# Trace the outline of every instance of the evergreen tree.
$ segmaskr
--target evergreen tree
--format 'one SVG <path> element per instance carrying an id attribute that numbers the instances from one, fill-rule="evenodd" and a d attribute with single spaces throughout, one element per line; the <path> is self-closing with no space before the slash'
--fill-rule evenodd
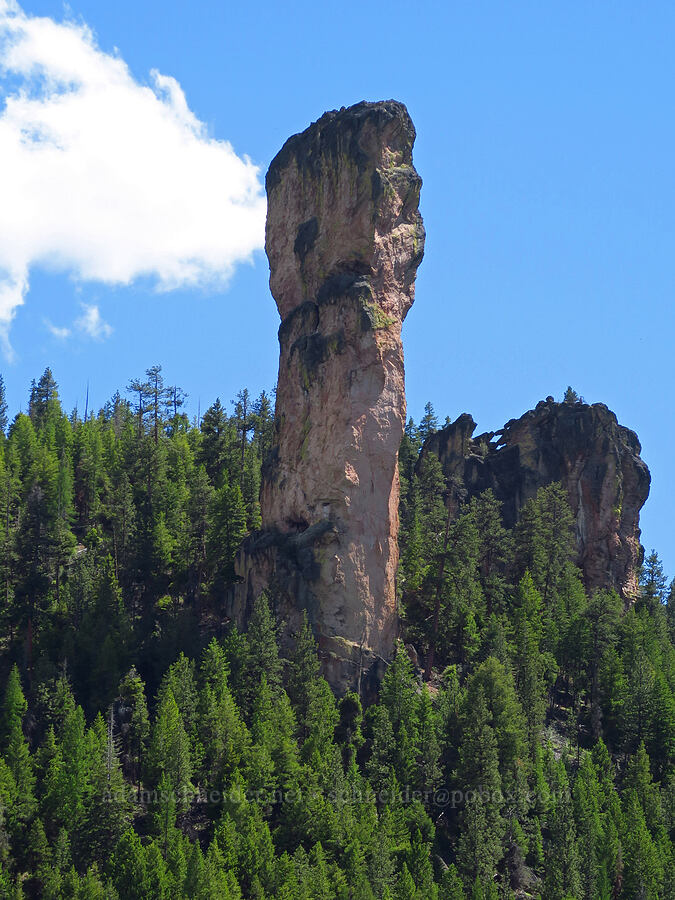
<path id="1" fill-rule="evenodd" d="M 551 837 L 546 853 L 544 889 L 546 897 L 552 900 L 567 900 L 569 896 L 576 897 L 581 895 L 581 878 L 579 864 L 579 852 L 572 800 L 566 771 L 563 762 L 555 763 L 554 776 L 554 797 L 549 822 Z"/>
<path id="2" fill-rule="evenodd" d="M 485 722 L 493 731 L 497 746 L 500 776 L 504 793 L 515 790 L 519 783 L 518 774 L 526 757 L 525 727 L 522 709 L 517 699 L 513 679 L 510 674 L 494 657 L 490 657 L 479 666 L 467 681 L 464 716 L 465 728 L 483 727 L 483 709 L 488 710 Z M 468 785 L 479 783 L 469 776 L 472 764 L 469 751 L 462 748 L 464 756 Z"/>
<path id="3" fill-rule="evenodd" d="M 490 724 L 490 715 L 483 690 L 479 688 L 474 697 L 469 718 L 465 725 L 460 755 L 463 785 L 466 785 L 466 804 L 463 819 L 463 827 L 458 844 L 458 866 L 463 873 L 467 885 L 472 884 L 475 878 L 491 880 L 502 855 L 502 838 L 504 826 L 501 810 L 503 801 L 501 776 L 499 772 L 498 747 L 494 729 Z"/>
<path id="4" fill-rule="evenodd" d="M 247 634 L 249 652 L 247 662 L 248 666 L 249 686 L 258 685 L 261 675 L 264 675 L 271 690 L 277 690 L 281 682 L 281 662 L 279 658 L 277 639 L 277 627 L 271 611 L 267 594 L 263 592 L 255 599 Z"/>
<path id="5" fill-rule="evenodd" d="M 652 612 L 658 609 L 665 603 L 667 580 L 663 571 L 663 567 L 656 551 L 652 549 L 646 558 L 641 569 L 639 578 L 640 590 L 640 603 Z"/>
<path id="6" fill-rule="evenodd" d="M 414 880 L 405 863 L 404 863 L 397 882 L 395 896 L 396 900 L 417 900 L 418 895 Z"/>
<path id="7" fill-rule="evenodd" d="M 230 581 L 234 573 L 234 557 L 246 533 L 246 510 L 239 484 L 232 485 L 225 479 L 220 487 L 216 489 L 211 503 L 208 539 L 209 554 L 219 578 L 224 582 Z"/>
<path id="8" fill-rule="evenodd" d="M 131 828 L 122 837 L 118 843 L 110 859 L 108 869 L 113 884 L 120 897 L 126 900 L 147 900 L 151 895 L 151 885 L 146 856 L 139 837 Z"/>
<path id="9" fill-rule="evenodd" d="M 379 705 L 372 708 L 370 712 L 370 728 L 372 735 L 370 756 L 366 764 L 366 770 L 370 783 L 377 795 L 384 794 L 386 787 L 390 784 L 395 758 L 395 739 L 390 717 L 386 707 Z"/>
<path id="10" fill-rule="evenodd" d="M 590 639 L 589 668 L 591 719 L 594 736 L 599 738 L 601 723 L 600 680 L 601 662 L 605 653 L 615 641 L 621 606 L 621 600 L 614 591 L 597 591 L 591 599 L 587 607 L 585 617 L 589 624 Z"/>
<path id="11" fill-rule="evenodd" d="M 23 719 L 28 708 L 22 689 L 18 669 L 16 665 L 12 668 L 7 682 L 2 705 L 2 731 L 4 756 L 13 781 L 13 801 L 9 819 L 17 829 L 30 821 L 36 805 L 34 793 L 35 781 L 33 763 L 23 729 Z"/>
<path id="12" fill-rule="evenodd" d="M 159 785 L 163 775 L 174 793 L 178 810 L 186 809 L 193 791 L 192 778 L 192 766 L 189 742 L 178 707 L 171 688 L 167 687 L 161 697 L 152 731 L 147 766 L 151 781 L 155 785 Z"/>
<path id="13" fill-rule="evenodd" d="M 406 857 L 406 864 L 417 889 L 418 896 L 432 898 L 435 893 L 435 889 L 429 847 L 423 840 L 419 829 L 417 829 Z"/>
<path id="14" fill-rule="evenodd" d="M 421 420 L 418 429 L 418 433 L 420 441 L 423 443 L 429 435 L 436 431 L 438 427 L 438 419 L 431 403 L 427 402 L 425 406 L 424 415 Z"/>
<path id="15" fill-rule="evenodd" d="M 548 653 L 542 653 L 541 644 L 543 632 L 542 601 L 529 573 L 526 572 L 518 586 L 514 620 L 515 646 L 514 663 L 516 686 L 527 722 L 528 735 L 530 742 L 534 745 L 538 739 L 543 722 L 547 689 L 553 683 L 557 670 L 555 659 Z"/>
<path id="16" fill-rule="evenodd" d="M 89 777 L 89 788 L 84 803 L 84 818 L 80 829 L 79 842 L 81 847 L 86 848 L 82 854 L 87 860 L 103 864 L 107 858 L 111 848 L 116 845 L 131 823 L 131 811 L 128 794 L 128 790 L 123 778 L 118 756 L 118 746 L 113 734 L 113 720 L 111 707 L 104 743 L 100 742 L 93 760 Z"/>
<path id="17" fill-rule="evenodd" d="M 575 545 L 572 514 L 566 494 L 560 484 L 552 484 L 540 489 L 535 497 L 526 503 L 520 513 L 519 521 L 515 530 L 516 566 L 520 574 L 529 571 L 546 605 L 553 603 L 563 582 L 564 575 L 568 570 L 575 553 Z"/>
<path id="18" fill-rule="evenodd" d="M 418 724 L 417 730 L 418 734 L 417 781 L 418 788 L 423 792 L 426 798 L 425 802 L 430 802 L 433 792 L 438 785 L 442 775 L 440 765 L 440 746 L 437 734 L 437 717 L 432 704 L 428 689 L 424 686 L 419 699 Z"/>
<path id="19" fill-rule="evenodd" d="M 646 824 L 643 810 L 636 792 L 629 789 L 625 802 L 625 829 L 622 841 L 623 847 L 623 875 L 622 896 L 627 897 L 660 898 L 663 873 L 657 851 Z"/>
<path id="20" fill-rule="evenodd" d="M 132 782 L 137 784 L 140 792 L 140 778 L 150 727 L 144 684 L 133 666 L 121 682 L 117 704 L 121 741 L 121 760 L 126 773 Z"/>
<path id="21" fill-rule="evenodd" d="M 3 437 L 6 433 L 8 424 L 8 408 L 6 398 L 6 390 L 3 376 L 0 373 L 0 433 Z"/>
<path id="22" fill-rule="evenodd" d="M 308 621 L 306 612 L 303 612 L 303 621 L 298 633 L 291 653 L 287 683 L 287 691 L 302 727 L 306 729 L 306 725 L 312 694 L 312 688 L 319 674 L 319 664 L 315 639 Z"/>

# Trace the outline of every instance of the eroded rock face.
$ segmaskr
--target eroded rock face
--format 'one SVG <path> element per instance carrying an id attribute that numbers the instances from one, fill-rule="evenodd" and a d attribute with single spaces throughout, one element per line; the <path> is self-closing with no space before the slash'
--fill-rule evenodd
<path id="1" fill-rule="evenodd" d="M 467 413 L 426 440 L 422 453 L 434 453 L 439 457 L 450 486 L 449 502 L 457 505 L 491 487 L 502 506 L 506 526 L 514 525 L 524 504 L 540 487 L 560 481 L 566 489 L 576 520 L 578 559 L 588 588 L 613 587 L 628 599 L 636 595 L 636 573 L 644 554 L 640 543 L 639 513 L 649 494 L 650 473 L 640 456 L 641 446 L 635 433 L 618 424 L 615 414 L 603 404 L 557 403 L 549 398 L 518 419 L 509 421 L 501 432 L 472 436 L 477 424 Z"/>
<path id="2" fill-rule="evenodd" d="M 238 558 L 239 610 L 266 586 L 280 615 L 292 628 L 305 608 L 317 634 L 325 675 L 337 690 L 359 686 L 364 674 L 390 655 L 396 635 L 395 575 L 398 559 L 398 486 L 397 454 L 405 421 L 404 370 L 400 327 L 414 299 L 414 279 L 423 254 L 424 230 L 418 208 L 421 180 L 411 163 L 415 131 L 404 105 L 390 101 L 361 104 L 326 114 L 304 132 L 289 139 L 270 166 L 266 181 L 268 200 L 266 250 L 270 265 L 270 286 L 282 320 L 279 331 L 280 359 L 276 403 L 276 446 L 264 469 L 261 497 L 262 531 L 248 540 Z"/>

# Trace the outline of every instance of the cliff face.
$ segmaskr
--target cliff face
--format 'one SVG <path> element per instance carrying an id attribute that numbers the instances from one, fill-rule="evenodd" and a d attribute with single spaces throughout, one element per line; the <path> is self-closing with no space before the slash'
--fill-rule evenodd
<path id="1" fill-rule="evenodd" d="M 635 433 L 618 424 L 615 414 L 602 404 L 558 403 L 549 398 L 518 419 L 509 421 L 502 431 L 472 437 L 477 424 L 465 413 L 453 423 L 428 438 L 421 453 L 433 453 L 439 457 L 450 486 L 449 503 L 458 504 L 490 487 L 503 505 L 504 523 L 510 527 L 518 520 L 520 509 L 543 486 L 560 481 L 566 489 L 576 520 L 578 559 L 588 588 L 614 587 L 626 598 L 634 596 L 637 588 L 635 574 L 643 556 L 640 541 L 639 513 L 649 494 L 650 472 L 640 457 L 641 446 Z"/>
<path id="2" fill-rule="evenodd" d="M 401 325 L 414 299 L 414 279 L 423 254 L 424 230 L 418 208 L 421 180 L 411 164 L 415 130 L 403 104 L 392 102 L 364 103 L 326 114 L 304 132 L 289 139 L 270 166 L 266 181 L 268 200 L 266 250 L 270 265 L 270 286 L 280 314 L 280 357 L 276 404 L 276 443 L 264 470 L 261 497 L 262 531 L 246 542 L 237 563 L 241 583 L 235 610 L 238 616 L 263 587 L 268 587 L 279 614 L 293 626 L 305 608 L 317 634 L 325 675 L 337 689 L 358 686 L 363 674 L 390 654 L 396 634 L 395 575 L 398 559 L 398 484 L 397 455 L 405 420 L 404 374 Z"/>

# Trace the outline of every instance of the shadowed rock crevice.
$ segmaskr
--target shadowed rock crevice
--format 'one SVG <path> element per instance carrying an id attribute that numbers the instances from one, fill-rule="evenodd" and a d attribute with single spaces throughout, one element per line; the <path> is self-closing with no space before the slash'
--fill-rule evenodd
<path id="1" fill-rule="evenodd" d="M 414 299 L 415 273 L 424 253 L 424 230 L 418 208 L 421 180 L 411 164 L 415 130 L 404 106 L 394 101 L 361 104 L 326 114 L 302 133 L 289 139 L 270 166 L 266 180 L 268 199 L 266 250 L 270 265 L 270 287 L 281 317 L 274 449 L 264 468 L 261 495 L 262 530 L 246 542 L 236 563 L 241 585 L 237 586 L 232 613 L 241 620 L 256 594 L 266 587 L 280 617 L 292 631 L 305 609 L 317 635 L 325 675 L 337 690 L 361 686 L 390 655 L 397 632 L 395 577 L 398 560 L 398 483 L 397 454 L 405 422 L 404 376 L 401 325 Z"/>

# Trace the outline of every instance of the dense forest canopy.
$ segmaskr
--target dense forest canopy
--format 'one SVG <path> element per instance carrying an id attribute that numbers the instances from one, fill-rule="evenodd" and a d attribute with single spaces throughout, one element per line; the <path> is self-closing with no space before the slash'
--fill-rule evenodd
<path id="1" fill-rule="evenodd" d="M 245 634 L 223 619 L 223 599 L 234 577 L 234 555 L 244 536 L 259 526 L 260 467 L 273 438 L 272 398 L 241 391 L 228 406 L 218 400 L 194 423 L 184 413 L 185 395 L 155 365 L 96 413 L 64 415 L 50 370 L 31 386 L 28 410 L 10 421 L 0 388 L 0 590 L 2 594 L 0 757 L 0 894 L 9 898 L 353 898 L 357 900 L 433 900 L 671 898 L 675 895 L 675 773 L 675 587 L 668 587 L 656 552 L 648 555 L 640 575 L 641 595 L 630 605 L 610 591 L 586 592 L 576 565 L 572 516 L 560 486 L 549 485 L 527 504 L 514 530 L 504 529 L 497 501 L 489 491 L 449 515 L 443 474 L 434 456 L 418 456 L 423 438 L 438 426 L 430 405 L 419 425 L 409 422 L 399 455 L 402 488 L 399 583 L 402 636 L 377 698 L 335 697 L 320 674 L 314 638 L 307 622 L 290 646 L 279 645 L 273 594 L 260 596 Z"/>

